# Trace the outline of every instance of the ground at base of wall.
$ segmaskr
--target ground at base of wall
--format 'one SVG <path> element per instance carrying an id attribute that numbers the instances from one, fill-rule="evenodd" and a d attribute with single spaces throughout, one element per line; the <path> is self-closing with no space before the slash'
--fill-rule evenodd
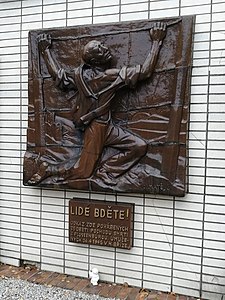
<path id="1" fill-rule="evenodd" d="M 0 264 L 0 278 L 11 277 L 29 281 L 30 282 L 45 285 L 50 287 L 51 286 L 59 287 L 75 291 L 80 291 L 92 294 L 97 294 L 103 297 L 114 298 L 122 300 L 196 300 L 196 298 L 182 295 L 178 295 L 171 293 L 165 293 L 154 291 L 150 291 L 142 289 L 136 287 L 132 287 L 126 284 L 121 285 L 117 284 L 101 282 L 96 286 L 91 285 L 90 280 L 69 275 L 61 274 L 54 272 L 45 271 L 41 271 L 35 267 L 29 266 L 18 267 L 2 264 Z"/>

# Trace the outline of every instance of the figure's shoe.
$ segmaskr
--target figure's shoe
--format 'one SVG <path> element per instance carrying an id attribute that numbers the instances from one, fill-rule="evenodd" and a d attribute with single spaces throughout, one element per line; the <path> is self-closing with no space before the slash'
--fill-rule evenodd
<path id="1" fill-rule="evenodd" d="M 38 171 L 34 174 L 28 182 L 28 184 L 35 185 L 39 183 L 46 178 L 50 176 L 50 172 L 49 174 L 48 169 L 49 166 L 47 162 L 42 162 L 40 166 L 39 167 Z"/>
<path id="2" fill-rule="evenodd" d="M 99 168 L 101 169 L 98 169 L 96 173 L 97 177 L 99 177 L 105 184 L 114 186 L 115 185 L 117 184 L 116 178 L 111 174 L 106 172 L 107 171 L 103 168 Z"/>

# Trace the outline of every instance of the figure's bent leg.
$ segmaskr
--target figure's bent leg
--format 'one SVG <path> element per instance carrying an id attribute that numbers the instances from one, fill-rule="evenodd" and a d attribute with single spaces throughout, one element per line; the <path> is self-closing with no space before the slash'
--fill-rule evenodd
<path id="1" fill-rule="evenodd" d="M 37 172 L 32 176 L 28 183 L 34 185 L 38 184 L 45 179 L 52 176 L 60 176 L 61 180 L 72 179 L 82 179 L 87 178 L 91 176 L 94 170 L 94 168 L 102 152 L 104 145 L 108 124 L 98 122 L 94 120 L 90 125 L 85 131 L 84 136 L 84 144 L 81 153 L 80 157 L 76 163 L 71 167 L 71 162 L 64 162 L 57 164 L 50 164 L 47 162 L 42 162 L 39 167 Z"/>
<path id="2" fill-rule="evenodd" d="M 112 184 L 112 185 L 116 184 L 115 178 L 120 176 L 126 172 L 140 160 L 146 153 L 147 149 L 147 145 L 145 141 L 140 137 L 122 128 L 111 124 L 108 129 L 107 134 L 106 146 L 110 146 L 119 150 L 119 153 L 111 157 L 105 162 L 103 164 L 99 169 L 97 173 L 97 176 L 102 178 L 103 181 L 108 184 Z"/>
<path id="3" fill-rule="evenodd" d="M 87 178 L 91 176 L 93 172 L 97 162 L 102 152 L 104 146 L 108 124 L 98 122 L 94 120 L 88 127 L 85 131 L 84 136 L 84 145 L 79 159 L 73 167 L 67 173 L 67 178 L 72 177 L 72 179 L 82 179 Z"/>

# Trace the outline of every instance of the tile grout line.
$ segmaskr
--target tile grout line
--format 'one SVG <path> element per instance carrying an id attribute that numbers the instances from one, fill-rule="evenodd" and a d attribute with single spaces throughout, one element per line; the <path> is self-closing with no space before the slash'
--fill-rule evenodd
<path id="1" fill-rule="evenodd" d="M 19 207 L 20 225 L 20 232 L 19 237 L 20 235 L 19 241 L 20 239 L 20 244 L 19 250 L 20 248 L 19 260 L 19 264 L 23 263 L 22 262 L 22 151 L 22 121 L 23 123 L 22 116 L 22 100 L 23 102 L 22 93 L 22 0 L 20 0 L 20 202 Z"/>

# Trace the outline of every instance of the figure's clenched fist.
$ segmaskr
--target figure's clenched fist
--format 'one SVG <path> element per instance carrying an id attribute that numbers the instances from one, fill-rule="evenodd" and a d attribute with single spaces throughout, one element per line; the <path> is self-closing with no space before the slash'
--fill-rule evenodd
<path id="1" fill-rule="evenodd" d="M 160 43 L 161 44 L 166 35 L 166 23 L 161 22 L 157 22 L 153 24 L 153 28 L 150 29 L 150 36 L 152 40 L 152 41 L 156 41 Z"/>
<path id="2" fill-rule="evenodd" d="M 44 51 L 50 47 L 51 45 L 51 36 L 48 34 L 43 33 L 43 34 L 38 35 L 37 38 L 39 50 L 43 52 Z"/>

